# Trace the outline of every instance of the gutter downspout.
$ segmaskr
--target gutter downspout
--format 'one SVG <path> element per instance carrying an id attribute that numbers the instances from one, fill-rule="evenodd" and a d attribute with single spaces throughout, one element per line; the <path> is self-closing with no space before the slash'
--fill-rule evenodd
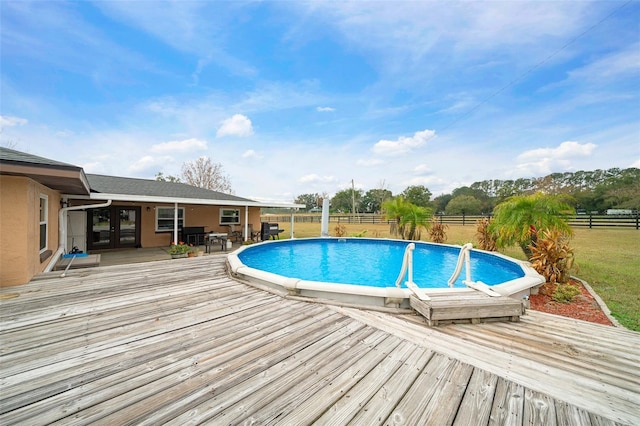
<path id="1" fill-rule="evenodd" d="M 68 211 L 77 210 L 83 210 L 93 208 L 109 207 L 113 200 L 109 200 L 105 203 L 90 205 L 83 205 L 61 208 L 59 212 L 59 246 L 48 265 L 43 272 L 49 272 L 53 270 L 53 268 L 62 254 L 66 251 L 67 235 L 67 226 L 66 215 Z"/>

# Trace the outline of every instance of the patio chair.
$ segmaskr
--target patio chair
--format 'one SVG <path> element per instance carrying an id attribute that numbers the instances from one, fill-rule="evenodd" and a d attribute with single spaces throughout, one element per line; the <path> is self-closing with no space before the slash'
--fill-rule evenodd
<path id="1" fill-rule="evenodd" d="M 257 232 L 253 230 L 253 226 L 252 224 L 248 224 L 248 236 L 252 241 L 257 242 L 260 235 L 260 232 Z"/>
<path id="2" fill-rule="evenodd" d="M 230 227 L 229 228 L 229 238 L 234 238 L 235 242 L 241 241 L 242 237 L 242 231 L 236 230 L 236 228 L 234 224 L 230 224 L 226 226 Z"/>

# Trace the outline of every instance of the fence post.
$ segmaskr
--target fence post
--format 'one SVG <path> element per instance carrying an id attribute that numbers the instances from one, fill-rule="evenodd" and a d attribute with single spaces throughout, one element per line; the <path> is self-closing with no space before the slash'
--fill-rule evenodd
<path id="1" fill-rule="evenodd" d="M 592 229 L 592 213 L 590 213 L 589 216 L 589 229 Z"/>

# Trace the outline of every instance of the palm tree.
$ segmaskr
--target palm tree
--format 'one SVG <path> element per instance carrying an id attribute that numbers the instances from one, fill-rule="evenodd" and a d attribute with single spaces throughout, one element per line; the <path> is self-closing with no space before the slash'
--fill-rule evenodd
<path id="1" fill-rule="evenodd" d="M 403 239 L 404 237 L 404 225 L 402 225 L 402 218 L 405 214 L 406 206 L 405 208 L 406 202 L 402 196 L 398 196 L 386 201 L 382 204 L 382 208 L 384 212 L 384 216 L 386 220 L 393 220 L 397 225 L 397 234 L 398 232 Z"/>
<path id="2" fill-rule="evenodd" d="M 383 208 L 387 220 L 395 220 L 398 226 L 398 232 L 403 239 L 411 240 L 420 238 L 420 229 L 425 226 L 426 221 L 431 214 L 430 209 L 418 206 L 405 200 L 401 195 L 383 203 Z"/>
<path id="3" fill-rule="evenodd" d="M 565 197 L 536 193 L 532 195 L 511 197 L 495 207 L 494 216 L 489 229 L 496 237 L 496 242 L 499 248 L 516 244 L 520 246 L 529 260 L 532 256 L 529 248 L 536 240 L 538 232 L 542 230 L 556 230 L 571 236 L 572 231 L 568 223 L 569 217 L 575 213 L 574 209 L 565 201 Z"/>
<path id="4" fill-rule="evenodd" d="M 406 212 L 402 219 L 403 225 L 404 227 L 408 227 L 406 238 L 408 240 L 419 240 L 421 236 L 421 229 L 426 226 L 426 221 L 431 215 L 430 209 L 407 202 Z"/>

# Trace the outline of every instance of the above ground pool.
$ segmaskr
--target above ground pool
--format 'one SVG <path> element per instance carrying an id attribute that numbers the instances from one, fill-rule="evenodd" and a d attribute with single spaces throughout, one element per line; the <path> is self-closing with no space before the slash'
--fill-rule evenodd
<path id="1" fill-rule="evenodd" d="M 241 277 L 286 290 L 294 294 L 360 304 L 373 304 L 379 306 L 408 307 L 409 291 L 403 283 L 401 289 L 395 286 L 402 267 L 405 250 L 410 242 L 401 240 L 354 238 L 310 238 L 267 242 L 246 246 L 229 255 L 229 262 L 233 273 Z M 544 283 L 544 279 L 533 270 L 528 264 L 499 254 L 475 250 L 470 251 L 471 280 L 489 285 L 491 289 L 503 295 L 522 297 L 529 294 L 528 288 Z M 457 246 L 419 242 L 414 242 L 413 259 L 413 282 L 426 292 L 459 291 L 472 291 L 462 282 L 467 272 L 463 269 L 452 289 L 447 283 L 456 268 L 461 247 Z"/>

